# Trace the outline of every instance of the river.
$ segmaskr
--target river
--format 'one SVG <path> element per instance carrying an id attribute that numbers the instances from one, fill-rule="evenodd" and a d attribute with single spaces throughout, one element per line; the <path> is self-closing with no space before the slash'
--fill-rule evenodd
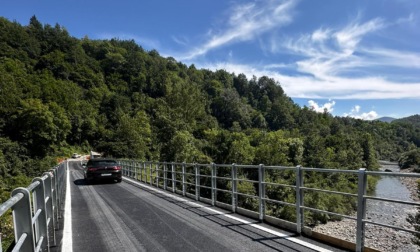
<path id="1" fill-rule="evenodd" d="M 381 251 L 395 251 L 414 252 L 419 251 L 419 247 L 411 243 L 413 236 L 411 233 L 374 225 L 366 224 L 365 240 L 365 244 L 369 247 L 377 249 Z M 412 225 L 407 220 L 407 216 L 416 214 L 417 210 L 415 207 L 404 204 L 377 201 L 375 200 L 367 200 L 367 205 L 366 218 L 371 221 L 390 225 L 394 225 L 402 228 L 413 229 Z M 381 176 L 377 184 L 373 196 L 406 201 L 413 201 L 410 191 L 400 177 Z M 348 219 L 343 219 L 342 221 L 334 222 L 328 222 L 327 224 L 316 226 L 313 230 L 323 233 L 342 239 L 355 242 L 356 229 L 356 225 L 355 221 Z M 387 162 L 381 162 L 381 170 L 389 169 L 393 172 L 400 172 L 398 164 Z"/>
<path id="2" fill-rule="evenodd" d="M 372 220 L 392 225 L 398 223 L 404 226 L 408 224 L 405 219 L 410 214 L 415 213 L 415 207 L 404 204 L 400 204 L 373 200 L 367 200 L 367 216 L 372 218 Z M 376 186 L 374 196 L 384 198 L 406 201 L 412 201 L 410 192 L 405 184 L 403 184 L 400 177 L 381 176 Z M 399 172 L 400 169 L 397 163 L 385 162 L 381 162 L 381 166 L 380 170 L 385 171 L 385 169 L 391 170 L 393 172 Z"/>

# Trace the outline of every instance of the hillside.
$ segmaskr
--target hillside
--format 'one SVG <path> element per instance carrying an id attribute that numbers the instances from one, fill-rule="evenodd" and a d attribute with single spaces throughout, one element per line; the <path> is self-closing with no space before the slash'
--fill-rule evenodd
<path id="1" fill-rule="evenodd" d="M 382 118 L 375 119 L 375 120 L 383 122 L 385 122 L 389 123 L 395 120 L 396 120 L 396 118 L 388 117 L 380 117 Z"/>
<path id="2" fill-rule="evenodd" d="M 420 127 L 420 115 L 416 114 L 416 115 L 411 116 L 399 119 L 396 119 L 396 122 L 400 122 L 404 123 L 404 122 L 413 124 L 414 127 Z"/>
<path id="3" fill-rule="evenodd" d="M 391 123 L 354 119 L 347 117 L 334 117 L 328 113 L 318 113 L 306 107 L 301 108 L 285 94 L 280 84 L 268 76 L 249 79 L 243 74 L 238 75 L 221 70 L 198 69 L 193 65 L 188 66 L 170 57 L 164 58 L 155 50 L 147 51 L 133 41 L 80 39 L 73 38 L 61 25 L 43 25 L 33 16 L 27 27 L 0 17 L 0 200 L 4 201 L 10 194 L 11 189 L 21 185 L 26 186 L 32 177 L 37 176 L 56 163 L 57 158 L 68 157 L 74 152 L 81 153 L 94 149 L 112 157 L 145 160 L 232 164 L 230 163 L 317 167 L 340 169 L 358 169 L 363 166 L 373 171 L 378 168 L 378 159 L 397 160 L 401 154 L 419 147 L 419 127 L 415 124 L 397 120 Z M 308 206 L 321 205 L 327 210 L 333 209 L 340 213 L 348 213 L 352 211 L 354 204 L 337 196 L 327 195 L 313 198 Z M 345 191 L 354 193 L 356 181 L 339 174 L 325 189 Z M 326 174 L 308 176 L 305 181 L 315 186 L 323 184 Z M 293 176 L 282 177 L 274 173 L 267 174 L 274 181 L 292 183 Z M 309 222 L 327 221 L 329 217 L 323 214 L 315 214 L 308 217 Z M 278 217 L 293 216 L 294 210 L 278 208 Z M 293 191 L 282 195 L 284 201 L 293 199 Z M 375 183 L 370 181 L 368 190 L 373 190 Z M 259 190 L 250 186 L 245 190 Z M 276 190 L 266 192 L 277 194 Z"/>
<path id="4" fill-rule="evenodd" d="M 134 41 L 75 39 L 60 25 L 53 26 L 40 24 L 36 17 L 32 17 L 28 25 L 24 26 L 1 18 L 0 72 L 3 77 L 1 81 L 0 117 L 1 147 L 4 156 L 14 152 L 18 159 L 42 160 L 46 157 L 68 155 L 75 149 L 82 150 L 95 149 L 111 156 L 144 159 L 196 162 L 241 163 L 258 163 L 291 165 L 302 164 L 306 166 L 354 168 L 364 166 L 377 168 L 377 158 L 397 158 L 399 152 L 404 151 L 401 141 L 412 140 L 409 136 L 397 136 L 392 126 L 376 122 L 369 122 L 348 118 L 333 117 L 327 113 L 317 113 L 305 107 L 301 108 L 285 94 L 279 83 L 268 77 L 247 79 L 243 74 L 237 75 L 220 70 L 214 72 L 204 69 L 196 69 L 194 65 L 188 66 L 171 58 L 162 58 L 156 50 L 146 51 Z M 12 152 L 10 148 L 20 149 Z"/>

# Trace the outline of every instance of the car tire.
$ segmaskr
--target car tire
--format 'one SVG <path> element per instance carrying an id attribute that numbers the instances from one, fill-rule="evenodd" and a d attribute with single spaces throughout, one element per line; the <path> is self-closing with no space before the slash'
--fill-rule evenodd
<path id="1" fill-rule="evenodd" d="M 122 181 L 122 179 L 117 179 L 117 183 L 121 183 Z"/>

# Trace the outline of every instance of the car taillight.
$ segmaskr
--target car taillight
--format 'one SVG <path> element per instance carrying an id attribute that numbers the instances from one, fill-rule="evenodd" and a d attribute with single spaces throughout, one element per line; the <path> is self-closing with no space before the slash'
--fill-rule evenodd
<path id="1" fill-rule="evenodd" d="M 119 166 L 115 166 L 114 165 L 113 170 L 121 170 L 121 167 Z"/>
<path id="2" fill-rule="evenodd" d="M 88 171 L 91 172 L 95 171 L 99 168 L 88 168 Z"/>

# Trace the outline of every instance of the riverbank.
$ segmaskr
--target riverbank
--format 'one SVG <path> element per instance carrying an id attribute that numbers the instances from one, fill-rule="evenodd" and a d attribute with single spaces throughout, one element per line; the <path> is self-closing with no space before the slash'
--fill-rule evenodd
<path id="1" fill-rule="evenodd" d="M 419 180 L 419 178 L 406 177 L 402 177 L 401 180 L 402 182 L 407 188 L 410 192 L 411 196 L 412 199 L 416 201 L 420 201 L 418 185 L 417 180 Z M 413 173 L 414 171 L 414 169 L 413 168 L 409 168 L 407 169 L 401 170 L 402 173 Z"/>
<path id="2" fill-rule="evenodd" d="M 367 224 L 366 227 L 365 246 L 373 248 L 382 251 L 394 251 L 415 252 L 419 250 L 418 246 L 412 243 L 412 239 L 414 236 L 410 233 L 393 229 Z M 416 207 L 400 204 L 368 200 L 368 204 L 366 214 L 366 218 L 371 221 L 400 227 L 414 230 L 414 227 L 407 220 L 408 215 L 415 215 L 417 211 Z M 419 201 L 416 178 L 403 178 L 389 177 L 383 176 L 378 183 L 376 190 L 376 196 L 381 197 L 410 201 Z M 342 221 L 332 222 L 316 226 L 313 230 L 322 233 L 341 239 L 343 239 L 354 243 L 356 239 L 356 221 L 348 219 L 343 219 Z M 399 167 L 394 163 L 388 163 L 383 165 L 381 170 L 389 169 L 395 172 L 400 172 Z M 402 173 L 413 172 L 409 170 L 402 170 Z"/>

